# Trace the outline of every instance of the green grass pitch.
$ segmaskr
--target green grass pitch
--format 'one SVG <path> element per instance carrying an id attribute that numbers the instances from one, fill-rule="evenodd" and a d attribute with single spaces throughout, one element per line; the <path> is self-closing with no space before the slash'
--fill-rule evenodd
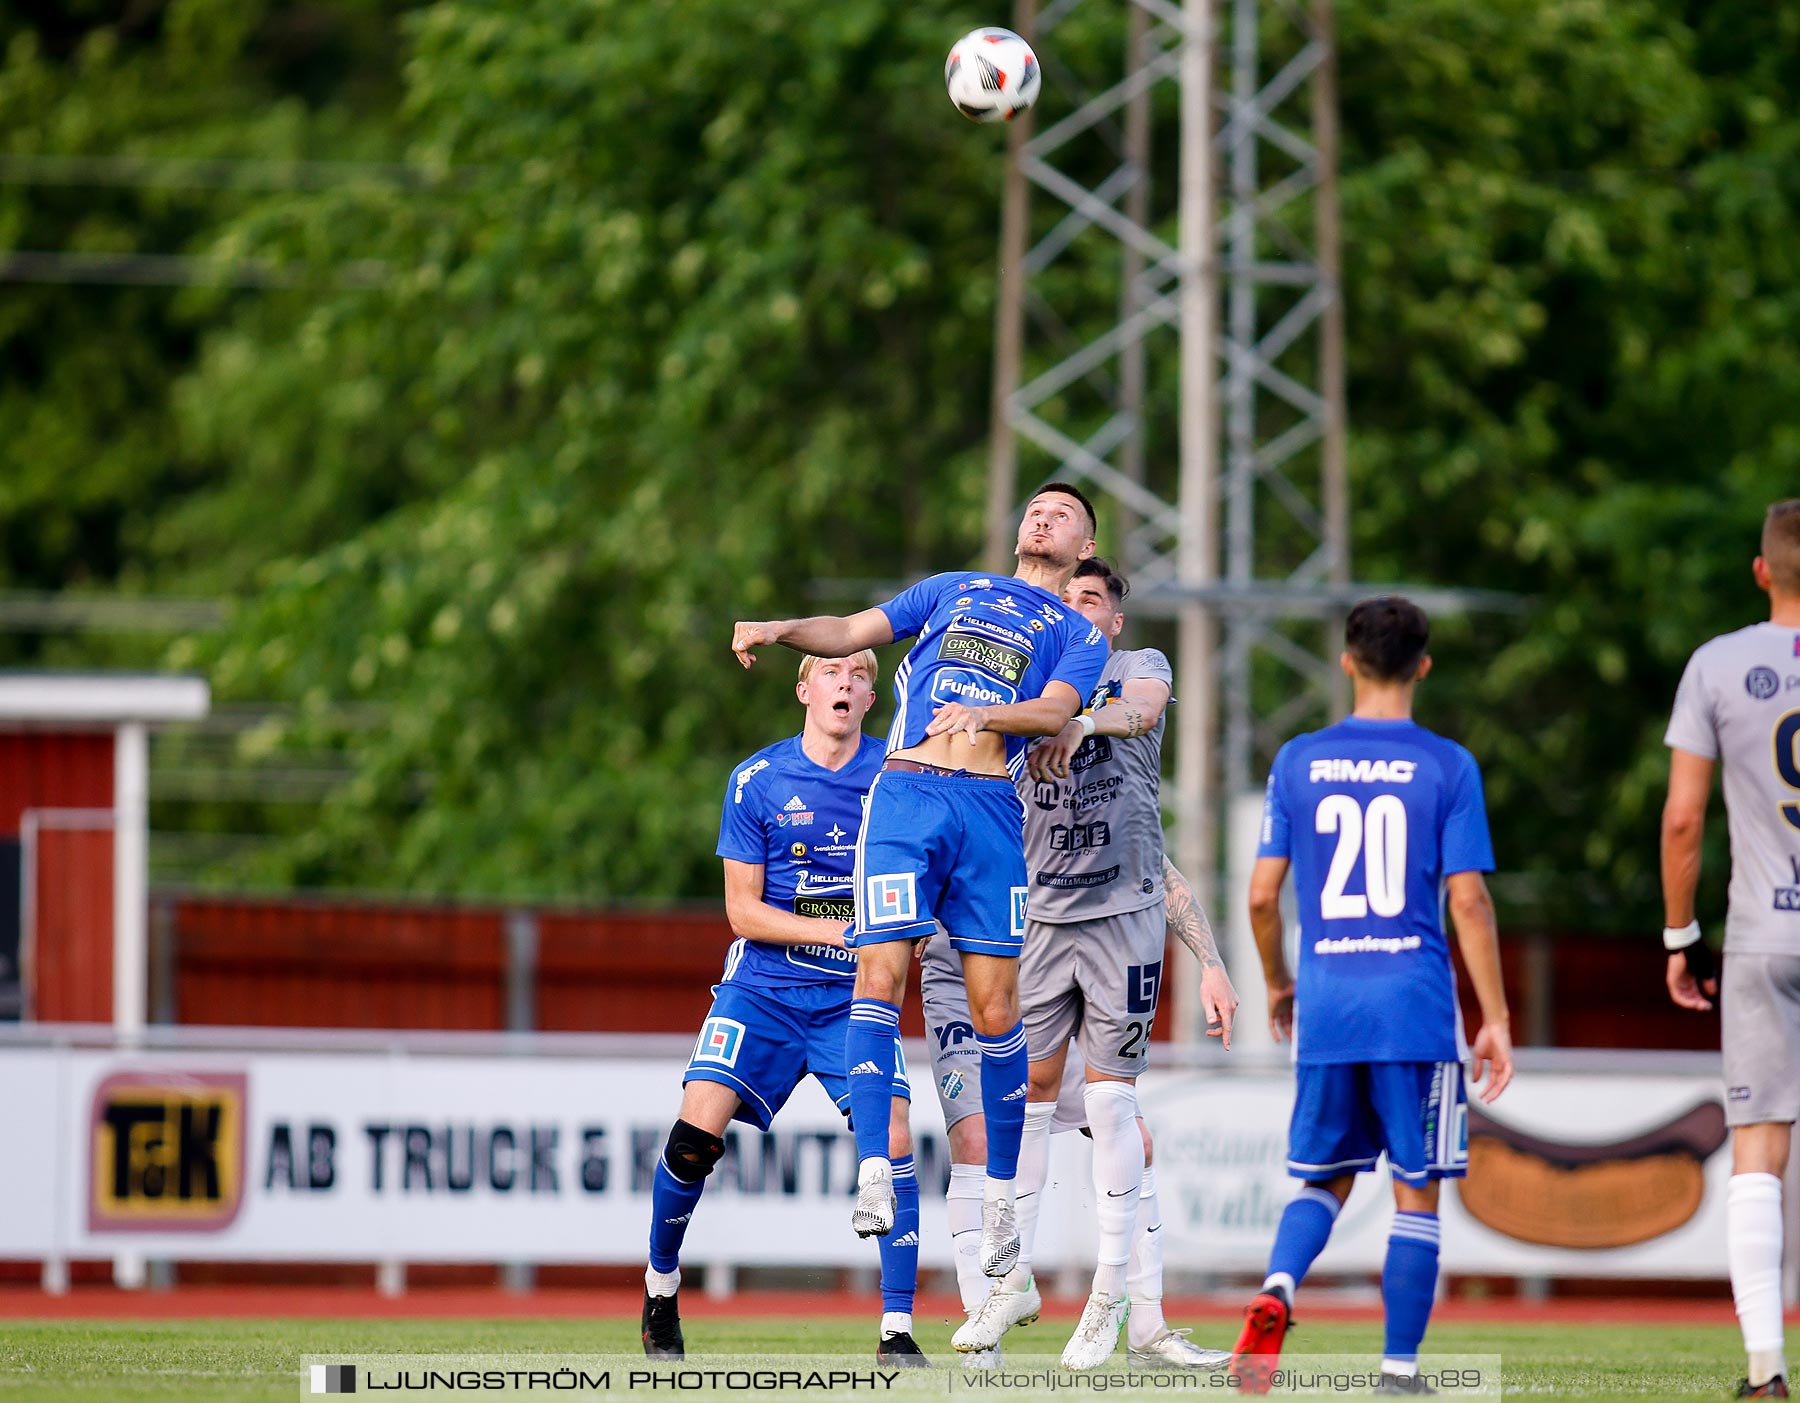
<path id="1" fill-rule="evenodd" d="M 619 1354 L 639 1351 L 636 1321 L 613 1318 L 593 1321 L 435 1321 L 427 1320 L 98 1322 L 90 1321 L 0 1323 L 0 1403 L 29 1400 L 291 1400 L 299 1396 L 302 1354 Z M 1455 1325 L 1433 1327 L 1427 1352 L 1502 1355 L 1506 1394 L 1585 1398 L 1726 1398 L 1742 1370 L 1739 1338 L 1732 1326 L 1632 1326 L 1571 1323 L 1567 1325 Z M 701 1363 L 706 1354 L 872 1354 L 874 1322 L 694 1319 L 686 1323 L 691 1362 Z M 1380 1329 L 1372 1324 L 1307 1323 L 1303 1315 L 1289 1352 L 1379 1355 Z M 1008 1337 L 1008 1361 L 1051 1365 L 1072 1323 L 1047 1320 Z M 917 1333 L 927 1353 L 948 1363 L 951 1322 L 921 1319 Z M 1191 1322 L 1200 1343 L 1228 1347 L 1236 1330 L 1230 1318 L 1219 1316 Z"/>

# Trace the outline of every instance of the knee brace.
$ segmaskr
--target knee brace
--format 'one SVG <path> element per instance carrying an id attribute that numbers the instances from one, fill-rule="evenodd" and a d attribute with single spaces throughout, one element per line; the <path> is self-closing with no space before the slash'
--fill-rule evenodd
<path id="1" fill-rule="evenodd" d="M 690 1184 L 700 1182 L 711 1173 L 723 1154 L 724 1144 L 722 1139 L 679 1118 L 672 1127 L 664 1152 L 664 1160 L 675 1179 Z"/>

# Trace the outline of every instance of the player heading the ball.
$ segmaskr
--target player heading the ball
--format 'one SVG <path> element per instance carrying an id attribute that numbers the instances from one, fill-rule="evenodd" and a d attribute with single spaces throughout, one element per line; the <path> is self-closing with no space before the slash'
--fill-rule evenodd
<path id="1" fill-rule="evenodd" d="M 1106 637 L 1059 597 L 1078 563 L 1094 553 L 1095 516 L 1089 499 L 1071 485 L 1052 482 L 1033 495 L 1019 528 L 1013 578 L 965 571 L 931 575 L 882 605 L 853 615 L 736 623 L 731 647 L 745 667 L 753 665 L 756 648 L 769 644 L 840 657 L 910 636 L 917 641 L 895 675 L 896 708 L 883 769 L 873 784 L 856 856 L 856 922 L 846 941 L 858 957 L 846 1055 L 860 1170 L 852 1226 L 860 1235 L 885 1235 L 893 1228 L 894 1200 L 884 1112 L 894 1069 L 895 1038 L 912 949 L 941 923 L 961 959 L 978 1046 L 988 1135 L 981 1262 L 988 1276 L 1005 1276 L 1019 1255 L 1013 1196 L 1026 1095 L 1026 1041 L 1018 1002 L 1017 965 L 1024 932 L 1026 885 L 1021 806 L 1013 782 L 1023 770 L 1028 737 L 1055 735 L 1076 715 L 1098 680 L 1108 653 Z"/>

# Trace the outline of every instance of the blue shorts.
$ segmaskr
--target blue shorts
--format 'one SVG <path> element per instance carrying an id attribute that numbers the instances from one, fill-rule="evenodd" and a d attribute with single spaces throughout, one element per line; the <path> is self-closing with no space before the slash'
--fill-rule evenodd
<path id="1" fill-rule="evenodd" d="M 857 919 L 844 941 L 849 948 L 930 936 L 941 922 L 953 948 L 960 951 L 1017 958 L 1024 939 L 1027 875 L 1023 852 L 1024 809 L 1011 782 L 991 777 L 882 771 L 872 786 L 856 853 Z"/>
<path id="2" fill-rule="evenodd" d="M 800 1081 L 809 1073 L 819 1081 L 842 1114 L 848 1115 L 849 1101 L 845 1060 L 845 1042 L 851 998 L 850 980 L 831 985 L 784 985 L 778 993 L 729 982 L 714 987 L 714 1000 L 693 1051 L 682 1084 L 696 1080 L 718 1082 L 738 1092 L 741 1105 L 733 1117 L 765 1131 Z M 910 1088 L 898 1039 L 893 1095 L 910 1100 Z"/>
<path id="3" fill-rule="evenodd" d="M 1288 1170 L 1291 1175 L 1315 1183 L 1371 1169 L 1385 1150 L 1393 1176 L 1409 1183 L 1464 1177 L 1467 1171 L 1467 1107 L 1462 1065 L 1457 1062 L 1299 1064 L 1290 1130 Z"/>

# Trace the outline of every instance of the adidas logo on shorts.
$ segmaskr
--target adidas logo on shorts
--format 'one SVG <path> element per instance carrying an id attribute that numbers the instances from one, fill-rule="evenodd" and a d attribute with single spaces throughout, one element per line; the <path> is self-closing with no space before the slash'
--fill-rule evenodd
<path id="1" fill-rule="evenodd" d="M 880 1075 L 880 1069 L 871 1061 L 866 1061 L 852 1068 L 849 1075 L 869 1074 Z"/>

